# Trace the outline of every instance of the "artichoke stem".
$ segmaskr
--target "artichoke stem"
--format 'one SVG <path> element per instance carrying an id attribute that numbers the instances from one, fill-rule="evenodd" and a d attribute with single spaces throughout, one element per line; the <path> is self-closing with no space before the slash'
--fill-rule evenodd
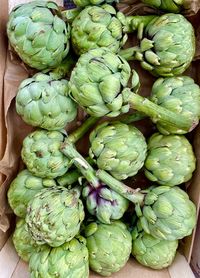
<path id="1" fill-rule="evenodd" d="M 132 93 L 128 101 L 132 107 L 133 108 L 141 112 L 146 114 L 148 116 L 155 122 L 160 122 L 175 126 L 176 127 L 184 130 L 187 132 L 191 131 L 195 126 L 194 120 L 184 116 L 171 111 L 152 102 L 146 98 L 143 97 L 134 93 Z"/>
<path id="2" fill-rule="evenodd" d="M 72 143 L 76 143 L 79 139 L 83 137 L 88 130 L 100 119 L 96 117 L 89 117 L 83 124 L 68 136 L 67 140 L 71 142 Z"/>
<path id="3" fill-rule="evenodd" d="M 137 30 L 138 32 L 141 27 L 141 25 L 144 29 L 154 18 L 158 18 L 158 16 L 154 15 L 148 15 L 144 16 L 127 16 L 126 19 L 126 24 L 125 31 L 128 33 L 130 33 Z"/>
<path id="4" fill-rule="evenodd" d="M 96 172 L 96 176 L 104 183 L 113 190 L 122 196 L 135 204 L 140 204 L 142 206 L 145 195 L 139 192 L 141 190 L 139 189 L 134 189 L 129 187 L 123 183 L 119 181 L 103 170 L 99 170 Z"/>
<path id="5" fill-rule="evenodd" d="M 67 138 L 63 144 L 62 143 L 61 150 L 63 153 L 65 155 L 72 160 L 75 165 L 82 174 L 92 186 L 96 188 L 99 187 L 99 179 L 96 177 L 94 169 L 92 167 L 73 146 L 68 140 Z"/>
<path id="6" fill-rule="evenodd" d="M 78 181 L 78 180 L 80 176 L 80 175 L 79 171 L 75 170 L 68 172 L 62 176 L 57 178 L 57 181 L 60 186 L 65 186 L 70 185 Z"/>
<path id="7" fill-rule="evenodd" d="M 147 116 L 144 114 L 140 112 L 135 111 L 133 114 L 122 115 L 118 120 L 123 123 L 128 124 L 138 121 L 145 119 Z"/>

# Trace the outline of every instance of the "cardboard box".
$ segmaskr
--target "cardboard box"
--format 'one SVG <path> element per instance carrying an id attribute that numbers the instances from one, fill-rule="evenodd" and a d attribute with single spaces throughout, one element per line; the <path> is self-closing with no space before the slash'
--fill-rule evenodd
<path id="1" fill-rule="evenodd" d="M 6 36 L 5 28 L 9 10 L 18 3 L 28 2 L 28 0 L 1 0 L 0 15 L 0 56 L 0 134 L 0 225 L 0 278 L 27 278 L 29 277 L 27 264 L 20 260 L 15 251 L 10 236 L 11 232 L 14 226 L 13 216 L 12 212 L 7 203 L 6 197 L 6 193 L 10 183 L 20 168 L 20 152 L 22 140 L 32 129 L 23 123 L 21 119 L 17 115 L 15 110 L 14 99 L 17 87 L 21 81 L 28 76 L 27 72 L 16 57 L 11 57 L 8 47 Z M 169 268 L 159 271 L 152 270 L 139 265 L 132 257 L 122 270 L 111 277 L 116 278 L 128 277 L 143 278 L 192 278 L 194 275 L 189 265 L 192 256 L 192 267 L 200 265 L 200 239 L 197 232 L 193 249 L 193 245 L 195 234 L 195 230 L 193 235 L 184 239 L 181 243 L 179 251 L 173 263 Z M 187 191 L 191 199 L 197 205 L 197 211 L 199 211 L 200 193 L 200 165 L 199 161 L 200 157 L 200 128 L 198 127 L 193 133 L 191 137 L 196 155 L 197 159 L 197 169 L 190 184 L 188 184 Z M 197 60 L 200 56 L 199 48 L 197 48 L 196 60 L 187 72 L 187 74 L 192 76 L 200 85 L 200 62 Z M 146 95 L 150 90 L 150 85 L 155 79 L 140 68 L 139 72 L 143 78 L 144 87 L 142 93 Z M 200 26 L 200 14 L 191 19 L 197 27 Z M 91 278 L 101 277 L 91 273 Z M 78 116 L 78 122 L 82 117 L 81 112 Z M 57 0 L 58 5 L 63 3 L 59 0 Z M 200 223 L 197 230 L 200 231 Z"/>

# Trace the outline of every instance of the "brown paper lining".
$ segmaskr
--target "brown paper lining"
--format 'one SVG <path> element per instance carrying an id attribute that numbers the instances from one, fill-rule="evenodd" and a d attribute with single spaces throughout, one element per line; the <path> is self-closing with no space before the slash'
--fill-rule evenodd
<path id="1" fill-rule="evenodd" d="M 0 166 L 0 173 L 2 173 L 2 182 L 0 189 L 0 230 L 5 233 L 9 229 L 10 225 L 9 225 L 12 212 L 7 203 L 6 193 L 11 182 L 16 175 L 19 169 L 23 167 L 20 155 L 23 138 L 34 129 L 33 128 L 25 124 L 17 114 L 15 108 L 15 99 L 17 88 L 21 81 L 27 77 L 30 72 L 12 52 L 7 50 L 5 31 L 6 13 L 7 1 L 4 0 L 0 2 L 4 8 L 4 13 L 1 19 L 1 24 L 4 32 L 1 32 L 2 38 L 1 42 L 4 47 L 1 52 L 0 62 L 2 63 L 1 74 L 4 78 L 2 83 L 0 79 L 0 104 L 1 136 L 0 153 L 1 157 Z M 199 181 L 200 173 L 200 166 L 199 162 L 200 156 L 200 152 L 199 128 L 188 137 L 193 141 L 198 163 L 198 168 L 194 176 L 191 184 L 187 190 L 190 195 L 190 197 L 195 203 L 199 210 L 200 190 L 200 185 Z M 195 56 L 195 60 L 187 71 L 186 74 L 194 78 L 196 82 L 200 84 L 200 73 L 199 75 L 200 63 L 198 60 L 200 57 L 200 14 L 189 18 L 193 23 L 199 39 Z M 142 86 L 141 87 L 140 93 L 145 96 L 149 95 L 153 83 L 155 78 L 141 68 L 138 62 L 132 62 L 131 66 L 136 69 L 139 74 Z M 133 1 L 125 0 L 123 4 L 120 3 L 122 10 L 127 14 L 137 13 L 138 14 L 144 14 L 149 13 L 153 10 L 146 7 L 142 3 L 133 4 Z M 155 130 L 147 119 L 136 125 L 147 137 Z M 191 250 L 194 234 L 192 236 L 185 239 L 183 243 L 184 252 L 187 258 L 189 259 L 191 255 Z M 146 185 L 147 181 L 143 175 L 139 174 L 131 180 L 134 187 Z M 76 123 L 75 121 L 67 127 L 69 132 L 81 123 L 85 115 L 80 108 Z M 88 141 L 82 140 L 78 143 L 78 148 L 82 153 L 86 154 L 88 145 Z M 197 12 L 198 9 L 196 4 L 200 1 L 193 1 L 191 7 L 190 14 Z M 131 35 L 127 44 L 128 45 L 135 45 L 135 36 Z M 0 238 L 0 249 L 3 244 Z"/>

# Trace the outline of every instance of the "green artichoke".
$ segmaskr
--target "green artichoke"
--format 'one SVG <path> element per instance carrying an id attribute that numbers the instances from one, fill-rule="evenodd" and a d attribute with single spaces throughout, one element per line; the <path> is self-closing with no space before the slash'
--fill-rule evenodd
<path id="1" fill-rule="evenodd" d="M 104 122 L 93 130 L 90 136 L 90 140 L 91 146 L 89 152 L 90 157 L 95 161 L 99 169 L 105 170 L 112 174 L 115 178 L 120 180 L 125 179 L 131 176 L 134 176 L 143 165 L 146 157 L 147 147 L 143 134 L 136 128 L 130 125 L 125 124 L 118 122 L 111 123 L 107 122 Z"/>
<path id="2" fill-rule="evenodd" d="M 158 133 L 154 133 L 150 138 L 148 142 L 148 148 L 147 157 L 145 163 L 145 173 L 146 177 L 150 180 L 158 183 L 162 185 L 172 186 L 181 184 L 191 179 L 192 174 L 196 167 L 196 159 L 193 151 L 192 146 L 186 138 L 182 135 L 163 135 Z"/>
<path id="3" fill-rule="evenodd" d="M 152 7 L 157 8 L 161 10 L 170 12 L 174 13 L 178 13 L 183 9 L 188 9 L 190 7 L 191 3 L 191 1 L 189 0 L 155 0 L 140 0 L 144 3 Z"/>
<path id="4" fill-rule="evenodd" d="M 30 201 L 27 210 L 26 221 L 28 229 L 32 237 L 38 244 L 42 244 L 46 243 L 53 247 L 59 246 L 66 242 L 70 241 L 79 232 L 81 223 L 84 218 L 84 211 L 82 202 L 79 198 L 81 193 L 76 189 L 69 190 L 63 187 L 56 187 L 54 188 L 42 189 L 39 193 L 35 195 L 32 201 Z"/>
<path id="5" fill-rule="evenodd" d="M 72 72 L 69 84 L 72 96 L 78 104 L 84 108 L 87 112 L 87 113 L 96 117 L 100 117 L 105 116 L 114 117 L 122 113 L 126 113 L 129 109 L 129 105 L 125 104 L 121 92 L 127 85 L 131 75 L 131 70 L 129 64 L 122 58 L 120 56 L 113 53 L 108 48 L 98 48 L 89 51 L 81 56 Z M 135 90 L 137 91 L 139 84 L 139 78 L 137 74 L 134 74 L 135 80 Z"/>
<path id="6" fill-rule="evenodd" d="M 22 158 L 28 169 L 33 175 L 44 178 L 55 178 L 64 174 L 68 169 L 69 165 L 69 161 L 60 151 L 60 145 L 64 140 L 64 136 L 61 132 L 57 131 L 36 130 L 27 136 L 24 140 L 21 154 Z"/>
<path id="7" fill-rule="evenodd" d="M 48 246 L 44 249 L 42 251 L 33 253 L 30 259 L 29 265 L 29 269 L 31 274 L 30 278 L 50 278 L 54 277 L 65 278 L 88 278 L 89 276 L 88 251 L 86 247 L 86 240 L 81 236 L 77 236 L 69 242 L 65 243 L 61 246 L 52 248 Z"/>
<path id="8" fill-rule="evenodd" d="M 17 6 L 11 11 L 7 27 L 7 34 L 11 45 L 23 61 L 31 67 L 41 70 L 48 70 L 57 67 L 68 54 L 69 48 L 70 26 L 63 21 L 61 13 L 57 4 L 51 1 L 31 1 L 33 2 L 21 4 Z"/>
<path id="9" fill-rule="evenodd" d="M 17 222 L 15 230 L 12 237 L 13 243 L 18 254 L 23 260 L 28 262 L 30 258 L 30 256 L 34 253 L 36 253 L 42 250 L 46 247 L 44 246 L 38 246 L 34 240 L 32 238 L 27 230 L 27 228 L 26 223 L 24 219 L 19 219 Z"/>
<path id="10" fill-rule="evenodd" d="M 46 187 L 51 187 L 56 186 L 56 182 L 52 179 L 43 179 L 39 177 L 34 176 L 27 170 L 22 170 L 12 182 L 9 188 L 7 196 L 8 196 L 8 201 L 15 214 L 19 217 L 21 217 L 25 218 L 26 214 L 27 207 L 30 200 L 32 200 L 35 195 L 41 190 Z"/>
<path id="11" fill-rule="evenodd" d="M 159 239 L 172 240 L 182 239 L 184 237 L 191 234 L 193 229 L 196 224 L 196 210 L 195 206 L 193 202 L 189 200 L 189 197 L 186 192 L 177 187 L 161 186 L 155 187 L 151 187 L 144 191 L 142 191 L 139 189 L 133 189 L 127 186 L 114 178 L 103 170 L 97 170 L 96 176 L 109 187 L 135 204 L 136 213 L 139 218 L 138 227 L 144 229 L 145 232 Z"/>
<path id="12" fill-rule="evenodd" d="M 79 7 L 83 7 L 91 5 L 96 5 L 94 6 L 101 5 L 104 3 L 112 4 L 114 2 L 118 2 L 118 0 L 75 0 L 73 1 L 75 5 Z"/>
<path id="13" fill-rule="evenodd" d="M 77 114 L 77 107 L 75 103 L 69 96 L 69 92 L 68 81 L 63 79 L 61 80 L 54 80 L 50 75 L 39 73 L 30 78 L 23 80 L 19 87 L 16 99 L 16 108 L 17 112 L 23 119 L 27 123 L 31 125 L 43 128 L 49 130 L 58 130 L 64 128 L 68 122 L 70 122 L 74 120 Z"/>
<path id="14" fill-rule="evenodd" d="M 139 219 L 138 225 L 142 227 L 146 233 L 150 234 L 154 237 L 165 240 L 171 240 L 169 241 L 180 239 L 191 234 L 193 229 L 196 224 L 196 209 L 194 203 L 191 202 L 186 192 L 177 187 L 159 186 L 161 187 L 150 188 L 144 200 L 144 204 L 142 207 L 136 206 L 136 212 Z"/>
<path id="15" fill-rule="evenodd" d="M 168 267 L 173 261 L 176 254 L 176 252 L 178 245 L 178 240 L 169 241 L 161 239 L 155 238 L 149 234 L 147 234 L 143 231 L 139 232 L 135 228 L 132 234 L 133 241 L 132 250 L 132 254 L 140 264 L 155 269 L 160 269 Z"/>
<path id="16" fill-rule="evenodd" d="M 182 74 L 190 65 L 195 53 L 195 38 L 193 26 L 191 24 L 183 15 L 170 13 L 162 15 L 153 19 L 147 24 L 144 25 L 145 17 L 135 16 L 122 19 L 127 23 L 127 31 L 131 32 L 137 30 L 138 30 L 138 36 L 140 39 L 140 46 L 126 49 L 119 52 L 120 55 L 128 60 L 135 59 L 140 61 L 143 68 L 149 71 L 156 76 L 162 76 L 164 77 L 178 75 Z M 144 29 L 144 35 L 142 29 L 146 25 Z"/>
<path id="17" fill-rule="evenodd" d="M 79 55 L 80 55 L 86 52 L 91 49 L 102 47 L 108 47 L 112 51 L 116 53 L 125 42 L 128 36 L 123 34 L 123 27 L 120 21 L 117 17 L 117 13 L 113 7 L 109 5 L 105 5 L 101 7 L 95 6 L 89 6 L 82 10 L 72 23 L 71 38 L 73 50 Z"/>
<path id="18" fill-rule="evenodd" d="M 156 104 L 161 106 L 180 115 L 184 115 L 185 117 L 193 119 L 197 121 L 200 117 L 200 87 L 196 84 L 195 84 L 193 79 L 187 76 L 178 76 L 180 77 L 175 77 L 161 78 L 157 79 L 152 88 L 152 92 L 150 98 L 150 100 Z M 174 133 L 179 134 L 184 134 L 185 131 L 168 124 L 167 125 L 163 122 L 158 122 L 157 127 L 160 132 L 164 134 Z"/>
<path id="19" fill-rule="evenodd" d="M 93 222 L 88 225 L 85 229 L 85 233 L 87 242 L 87 246 L 89 253 L 89 264 L 91 269 L 96 272 L 103 276 L 109 276 L 114 273 L 120 270 L 127 262 L 131 253 L 132 244 L 132 240 L 131 235 L 127 228 L 125 224 L 120 221 L 114 221 L 109 225 Z"/>

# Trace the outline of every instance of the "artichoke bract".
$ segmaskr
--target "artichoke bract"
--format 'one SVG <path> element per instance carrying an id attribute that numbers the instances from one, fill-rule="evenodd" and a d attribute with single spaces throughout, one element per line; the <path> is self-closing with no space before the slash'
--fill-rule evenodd
<path id="1" fill-rule="evenodd" d="M 191 179 L 192 174 L 196 167 L 196 160 L 195 155 L 193 151 L 192 146 L 186 138 L 182 135 L 163 135 L 158 133 L 154 133 L 149 139 L 148 144 L 148 150 L 146 159 L 145 164 L 145 173 L 146 177 L 150 180 L 158 183 L 164 185 L 172 186 L 181 184 Z"/>
<path id="2" fill-rule="evenodd" d="M 53 247 L 59 246 L 66 242 L 70 241 L 75 235 L 77 235 L 80 229 L 80 226 L 84 218 L 84 210 L 82 202 L 79 198 L 81 193 L 76 189 L 69 190 L 63 187 L 55 187 L 41 190 L 38 194 L 35 195 L 32 201 L 30 201 L 27 210 L 26 221 L 29 233 L 36 242 L 41 245 L 46 243 Z"/>
<path id="3" fill-rule="evenodd" d="M 89 155 L 95 162 L 99 168 L 107 171 L 113 176 L 117 179 L 122 180 L 135 175 L 142 167 L 146 158 L 147 146 L 145 139 L 142 133 L 136 128 L 130 125 L 118 122 L 111 123 L 105 122 L 95 128 L 92 132 L 90 136 L 90 140 L 91 146 L 89 150 Z"/>
<path id="4" fill-rule="evenodd" d="M 186 192 L 177 187 L 160 186 L 148 190 L 148 192 L 144 200 L 144 204 L 142 207 L 136 206 L 136 212 L 139 219 L 138 226 L 143 228 L 146 233 L 150 234 L 154 237 L 161 239 L 168 240 L 174 240 L 181 239 L 186 236 L 190 235 L 196 224 L 196 208 L 193 202 L 189 200 L 189 197 Z"/>
<path id="5" fill-rule="evenodd" d="M 170 12 L 175 13 L 177 13 L 184 9 L 188 9 L 190 7 L 191 3 L 191 1 L 189 0 L 166 0 L 168 1 L 164 0 L 142 0 L 142 2 L 152 7 L 157 8 L 161 10 Z"/>
<path id="6" fill-rule="evenodd" d="M 69 48 L 70 26 L 63 21 L 61 13 L 57 4 L 51 1 L 31 1 L 33 2 L 22 4 L 17 6 L 11 11 L 7 26 L 7 34 L 11 45 L 23 61 L 28 65 L 39 70 L 48 70 L 57 67 L 68 54 Z"/>
<path id="7" fill-rule="evenodd" d="M 64 134 L 58 131 L 36 130 L 30 134 L 24 139 L 21 154 L 22 158 L 28 169 L 33 175 L 44 178 L 55 178 L 64 174 L 68 170 L 69 164 L 69 159 L 62 154 L 59 149 L 61 144 L 64 140 Z"/>
<path id="8" fill-rule="evenodd" d="M 91 269 L 96 272 L 103 276 L 109 276 L 114 273 L 120 270 L 127 262 L 131 253 L 132 244 L 132 240 L 131 235 L 127 228 L 125 224 L 120 221 L 114 221 L 108 225 L 96 222 L 90 223 L 85 229 L 85 233 L 87 242 L 87 246 L 89 253 L 89 264 Z"/>
<path id="9" fill-rule="evenodd" d="M 33 253 L 30 259 L 29 264 L 29 269 L 31 274 L 30 278 L 50 278 L 54 277 L 67 278 L 88 278 L 89 274 L 88 251 L 86 247 L 86 240 L 81 236 L 77 236 L 69 242 L 65 243 L 61 246 L 52 248 L 49 246 L 45 246 L 47 247 L 39 252 Z"/>
<path id="10" fill-rule="evenodd" d="M 28 124 L 49 130 L 58 130 L 64 128 L 68 122 L 70 122 L 74 120 L 77 114 L 77 108 L 76 104 L 69 96 L 69 92 L 68 81 L 63 79 L 61 80 L 56 80 L 49 75 L 40 73 L 35 75 L 31 78 L 25 79 L 20 85 L 18 89 L 16 100 L 16 108 L 17 112 L 23 119 Z"/>
<path id="11" fill-rule="evenodd" d="M 88 114 L 93 115 L 96 117 L 100 117 L 105 116 L 114 117 L 122 113 L 126 113 L 129 109 L 129 105 L 125 104 L 121 92 L 127 85 L 131 75 L 131 70 L 129 64 L 122 58 L 120 56 L 113 53 L 108 48 L 98 48 L 89 51 L 81 56 L 72 72 L 69 84 L 72 96 L 78 104 L 86 110 Z M 136 78 L 135 90 L 137 90 L 139 83 L 138 75 Z"/>
<path id="12" fill-rule="evenodd" d="M 13 243 L 18 254 L 23 260 L 28 262 L 30 258 L 30 256 L 34 253 L 36 253 L 42 250 L 47 245 L 43 246 L 38 246 L 37 244 L 32 238 L 27 229 L 26 223 L 24 219 L 19 219 L 17 222 L 15 230 L 12 237 Z"/>
<path id="13" fill-rule="evenodd" d="M 133 241 L 132 250 L 132 254 L 140 264 L 149 267 L 153 269 L 160 269 L 165 268 L 171 265 L 174 259 L 178 245 L 178 240 L 170 241 L 155 238 L 149 234 L 147 234 L 143 231 L 137 232 L 135 228 L 132 234 Z"/>
<path id="14" fill-rule="evenodd" d="M 46 187 L 51 187 L 56 186 L 56 184 L 55 180 L 51 179 L 43 179 L 39 177 L 37 177 L 33 175 L 27 170 L 22 170 L 12 182 L 7 193 L 9 205 L 10 205 L 14 212 L 18 217 L 22 217 L 25 218 L 26 214 L 27 207 L 30 200 L 32 200 L 35 195 L 41 190 Z"/>
<path id="15" fill-rule="evenodd" d="M 86 205 L 88 210 L 90 214 L 94 215 L 103 223 L 109 224 L 113 220 L 120 219 L 128 208 L 129 203 L 127 199 L 117 193 L 113 190 L 109 188 L 104 184 L 96 177 L 95 172 L 88 162 L 83 158 L 69 141 L 65 140 L 64 144 L 62 145 L 61 150 L 75 165 L 82 174 L 86 178 L 87 182 L 86 184 L 83 184 L 83 189 L 82 194 L 86 201 Z"/>
<path id="16" fill-rule="evenodd" d="M 200 87 L 196 84 L 195 84 L 193 79 L 187 76 L 178 76 L 180 77 L 175 77 L 161 78 L 157 79 L 153 85 L 150 100 L 156 104 L 161 106 L 180 115 L 184 115 L 185 117 L 194 119 L 198 120 L 200 117 Z M 183 134 L 186 132 L 182 129 L 178 129 L 175 127 L 170 125 L 163 122 L 158 122 L 157 127 L 160 132 L 164 134 L 173 134 L 171 133 L 179 134 Z"/>
<path id="17" fill-rule="evenodd" d="M 91 49 L 102 47 L 108 47 L 112 51 L 116 53 L 125 42 L 127 38 L 127 35 L 123 36 L 123 28 L 122 24 L 116 15 L 117 13 L 113 7 L 109 5 L 103 5 L 102 7 L 92 6 L 87 7 L 81 11 L 72 23 L 71 36 L 72 46 L 75 52 L 79 55 L 83 54 Z"/>
<path id="18" fill-rule="evenodd" d="M 143 68 L 151 72 L 153 75 L 167 77 L 182 74 L 190 65 L 195 53 L 195 36 L 193 27 L 189 21 L 182 15 L 170 13 L 155 17 L 148 23 L 144 29 L 144 35 L 142 29 L 144 25 L 145 16 L 129 17 L 123 20 L 127 22 L 127 30 L 131 32 L 138 30 L 138 37 L 141 39 L 139 47 L 134 47 L 126 49 L 120 51 L 119 54 L 128 60 L 139 60 Z"/>

